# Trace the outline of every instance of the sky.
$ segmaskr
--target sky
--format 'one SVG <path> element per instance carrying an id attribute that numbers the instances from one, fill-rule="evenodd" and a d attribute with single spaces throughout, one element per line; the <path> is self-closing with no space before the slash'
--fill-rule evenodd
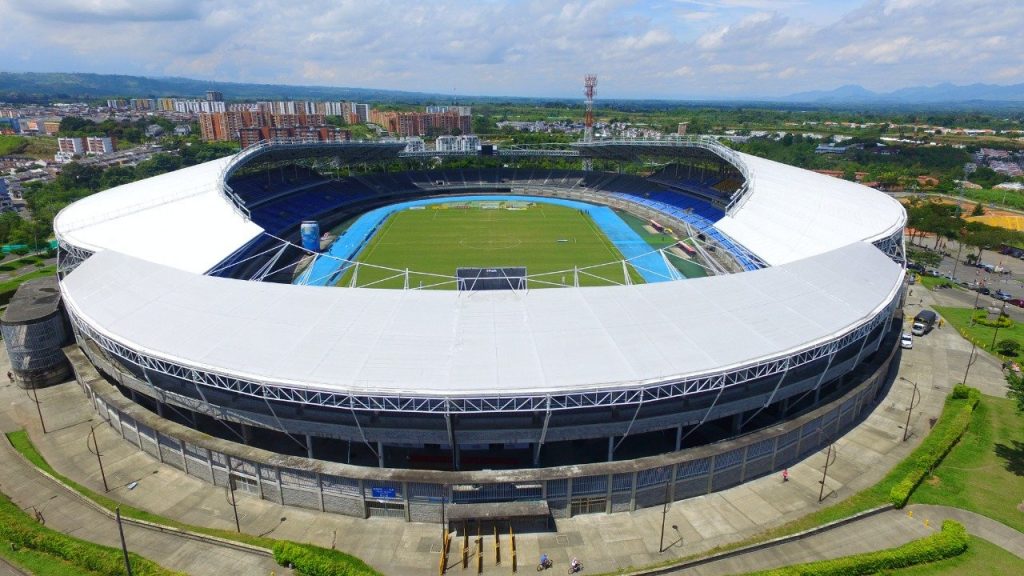
<path id="1" fill-rule="evenodd" d="M 1024 83 L 1024 0 L 604 0 L 582 1 L 532 0 L 191 0 L 0 0 L 0 71 L 85 72 L 153 76 L 179 76 L 220 81 L 390 89 L 465 95 L 579 97 L 585 73 L 598 74 L 597 97 L 671 99 L 768 97 L 856 84 L 878 92 L 943 82 L 1009 84 Z"/>

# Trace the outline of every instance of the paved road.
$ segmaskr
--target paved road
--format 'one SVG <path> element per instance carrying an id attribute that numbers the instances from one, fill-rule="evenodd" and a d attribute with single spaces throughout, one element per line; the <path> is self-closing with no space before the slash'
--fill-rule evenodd
<path id="1" fill-rule="evenodd" d="M 115 522 L 41 474 L 18 455 L 4 438 L 0 443 L 0 487 L 17 505 L 27 510 L 37 509 L 42 515 L 48 527 L 84 540 L 115 547 L 120 546 Z M 198 576 L 222 576 L 228 574 L 258 575 L 271 573 L 284 574 L 289 573 L 276 565 L 272 558 L 148 529 L 132 525 L 125 525 L 125 535 L 128 547 L 167 568 Z M 4 569 L 0 566 L 0 575 L 4 575 Z"/>

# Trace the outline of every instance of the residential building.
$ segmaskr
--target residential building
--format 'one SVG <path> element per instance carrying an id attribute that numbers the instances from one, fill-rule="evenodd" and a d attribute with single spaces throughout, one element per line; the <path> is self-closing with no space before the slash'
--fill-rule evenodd
<path id="1" fill-rule="evenodd" d="M 115 141 L 110 137 L 89 136 L 85 138 L 85 143 L 86 153 L 100 155 L 113 153 L 115 150 Z"/>
<path id="2" fill-rule="evenodd" d="M 86 147 L 83 138 L 79 137 L 60 137 L 57 139 L 58 147 L 58 151 L 74 155 L 83 155 L 86 151 Z"/>
<path id="3" fill-rule="evenodd" d="M 222 92 L 211 90 L 206 91 L 206 100 L 210 102 L 223 102 L 224 98 Z"/>

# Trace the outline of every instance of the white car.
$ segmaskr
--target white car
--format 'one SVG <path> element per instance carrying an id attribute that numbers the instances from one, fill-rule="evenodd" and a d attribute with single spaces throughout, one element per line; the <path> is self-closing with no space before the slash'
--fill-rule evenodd
<path id="1" fill-rule="evenodd" d="M 904 332 L 901 336 L 900 343 L 901 348 L 906 349 L 913 349 L 913 334 Z"/>

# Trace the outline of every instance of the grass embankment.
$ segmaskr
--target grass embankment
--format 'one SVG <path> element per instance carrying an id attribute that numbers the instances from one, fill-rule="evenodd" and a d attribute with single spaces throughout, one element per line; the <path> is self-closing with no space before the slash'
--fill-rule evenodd
<path id="1" fill-rule="evenodd" d="M 999 357 L 1007 358 L 992 348 L 993 338 L 998 342 L 1005 339 L 1015 340 L 1024 346 L 1024 323 L 1013 322 L 1009 327 L 998 328 L 998 334 L 995 327 L 982 325 L 976 322 L 972 324 L 972 317 L 976 310 L 970 308 L 935 306 L 935 310 L 948 322 L 966 339 L 974 343 L 979 347 Z"/>
<path id="2" fill-rule="evenodd" d="M 35 466 L 51 475 L 87 498 L 112 512 L 115 506 L 120 506 L 122 516 L 170 527 L 269 549 L 275 551 L 275 559 L 285 558 L 293 564 L 300 575 L 331 576 L 335 574 L 349 576 L 380 576 L 377 572 L 357 558 L 339 551 L 301 543 L 191 525 L 123 504 L 79 484 L 56 471 L 37 450 L 24 429 L 5 434 L 12 446 Z"/>
<path id="3" fill-rule="evenodd" d="M 103 546 L 72 537 L 46 527 L 24 512 L 4 495 L 0 494 L 0 548 L 4 557 L 37 574 L 101 576 L 120 576 L 126 573 L 121 549 Z M 153 562 L 134 553 L 128 553 L 133 573 L 139 576 L 173 576 L 179 574 L 163 568 Z"/>
<path id="4" fill-rule="evenodd" d="M 1024 428 L 1021 415 L 1015 411 L 1015 403 L 1007 399 L 983 395 L 968 430 L 960 441 L 933 472 L 918 488 L 911 498 L 911 503 L 937 504 L 951 506 L 976 512 L 1024 532 L 1024 515 L 1018 507 L 1024 506 Z"/>
<path id="5" fill-rule="evenodd" d="M 0 305 L 7 304 L 22 283 L 38 278 L 56 275 L 56 266 L 46 266 L 15 277 L 9 280 L 0 282 Z"/>
<path id="6" fill-rule="evenodd" d="M 479 208 L 482 203 L 453 201 L 452 205 L 442 204 L 429 206 L 424 209 L 404 210 L 392 214 L 382 225 L 358 257 L 359 262 L 393 269 L 387 270 L 359 266 L 357 283 L 380 288 L 401 288 L 405 282 L 404 273 L 394 271 L 410 269 L 409 287 L 430 287 L 441 282 L 440 289 L 456 289 L 455 282 L 431 274 L 453 277 L 458 267 L 498 267 L 525 266 L 531 278 L 529 288 L 542 288 L 557 284 L 574 282 L 572 267 L 590 268 L 578 276 L 581 286 L 624 284 L 621 254 L 587 214 L 573 208 L 539 203 L 517 210 Z M 630 278 L 633 283 L 643 283 L 642 277 L 630 268 Z M 345 285 L 352 279 L 351 272 L 344 274 L 340 284 Z"/>
<path id="7" fill-rule="evenodd" d="M 20 153 L 28 147 L 28 139 L 20 136 L 6 135 L 0 135 L 0 156 L 3 156 Z"/>

